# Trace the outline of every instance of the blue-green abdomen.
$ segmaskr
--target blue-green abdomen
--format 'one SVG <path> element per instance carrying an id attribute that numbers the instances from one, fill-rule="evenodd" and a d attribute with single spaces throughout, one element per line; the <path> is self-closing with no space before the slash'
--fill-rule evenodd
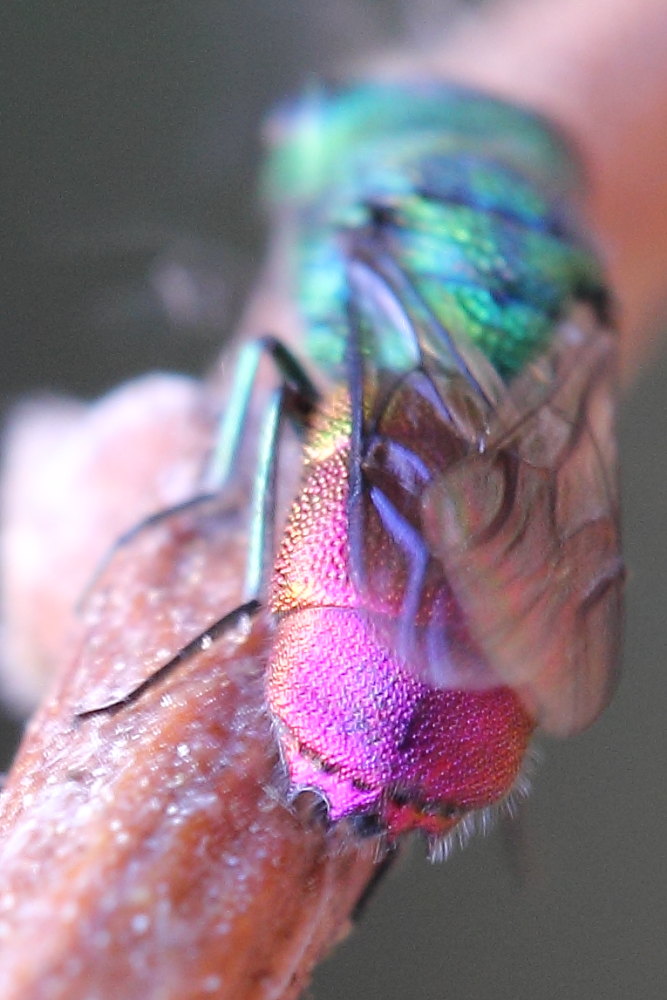
<path id="1" fill-rule="evenodd" d="M 563 207 L 578 183 L 566 147 L 541 119 L 523 110 L 465 90 L 441 85 L 364 84 L 329 95 L 319 92 L 303 100 L 290 114 L 274 119 L 275 145 L 265 178 L 269 200 L 296 213 L 298 221 L 296 292 L 304 323 L 306 347 L 312 360 L 335 378 L 343 367 L 348 321 L 346 311 L 349 234 L 373 226 L 381 231 L 381 244 L 450 337 L 479 349 L 503 378 L 510 378 L 547 345 L 553 326 L 576 298 L 600 299 L 602 283 L 595 260 L 580 240 Z M 391 351 L 379 363 L 392 366 Z"/>

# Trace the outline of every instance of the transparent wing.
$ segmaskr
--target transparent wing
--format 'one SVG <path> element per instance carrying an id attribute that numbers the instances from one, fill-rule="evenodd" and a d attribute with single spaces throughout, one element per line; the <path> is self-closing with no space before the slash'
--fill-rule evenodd
<path id="1" fill-rule="evenodd" d="M 561 333 L 557 335 L 553 362 L 554 388 L 540 405 L 521 417 L 514 430 L 497 427 L 485 456 L 466 457 L 427 487 L 423 495 L 422 529 L 477 643 L 498 678 L 515 687 L 545 730 L 563 735 L 586 727 L 607 703 L 615 683 L 621 644 L 623 566 L 620 554 L 619 514 L 613 427 L 614 342 L 610 334 L 596 329 L 569 352 L 563 349 Z M 518 408 L 518 398 L 508 401 Z"/>
<path id="2" fill-rule="evenodd" d="M 548 350 L 505 386 L 475 349 L 453 350 L 431 351 L 432 335 L 415 324 L 421 360 L 412 370 L 386 376 L 359 364 L 357 403 L 352 392 L 353 425 L 359 442 L 351 454 L 350 559 L 367 611 L 376 617 L 388 641 L 417 675 L 432 685 L 461 689 L 512 685 L 545 730 L 562 735 L 585 728 L 605 705 L 614 687 L 621 642 L 623 566 L 620 555 L 619 516 L 613 427 L 615 342 L 588 305 L 576 305 L 569 317 L 555 328 Z M 366 326 L 377 331 L 378 296 L 366 287 Z M 360 357 L 368 355 L 362 320 Z"/>

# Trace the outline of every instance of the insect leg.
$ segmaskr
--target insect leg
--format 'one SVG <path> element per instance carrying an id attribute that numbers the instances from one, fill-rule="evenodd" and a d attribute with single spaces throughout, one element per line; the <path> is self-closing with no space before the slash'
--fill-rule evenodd
<path id="1" fill-rule="evenodd" d="M 204 488 L 216 492 L 224 488 L 231 480 L 240 450 L 255 387 L 257 383 L 259 366 L 263 358 L 268 355 L 273 362 L 281 378 L 281 383 L 290 398 L 288 410 L 294 413 L 293 423 L 299 432 L 305 424 L 304 416 L 311 412 L 319 400 L 319 393 L 299 362 L 284 344 L 273 336 L 267 335 L 245 345 L 241 351 L 237 362 L 231 391 L 223 417 L 219 424 L 215 445 L 203 478 Z"/>
<path id="2" fill-rule="evenodd" d="M 83 719 L 100 714 L 113 713 L 135 702 L 148 690 L 164 679 L 195 654 L 208 648 L 219 637 L 237 624 L 246 616 L 251 617 L 259 610 L 260 604 L 256 599 L 240 605 L 214 623 L 179 650 L 172 658 L 162 665 L 147 678 L 123 696 L 90 709 L 84 709 L 75 713 L 75 719 Z"/>
<path id="3" fill-rule="evenodd" d="M 76 605 L 76 612 L 81 615 L 96 586 L 104 575 L 117 553 L 126 547 L 147 530 L 191 509 L 202 505 L 215 499 L 217 494 L 209 493 L 199 493 L 177 504 L 159 510 L 145 517 L 122 534 L 116 539 L 97 565 L 92 576 L 86 585 Z"/>
<path id="4" fill-rule="evenodd" d="M 137 686 L 122 697 L 76 713 L 78 719 L 115 711 L 134 703 L 148 690 L 171 674 L 176 668 L 209 646 L 225 632 L 234 627 L 244 618 L 253 616 L 261 607 L 260 597 L 270 570 L 274 540 L 276 471 L 278 462 L 280 431 L 287 417 L 301 433 L 318 397 L 316 390 L 297 362 L 285 347 L 273 338 L 264 338 L 247 346 L 253 349 L 249 360 L 243 368 L 239 381 L 241 389 L 233 403 L 236 423 L 244 424 L 256 382 L 258 365 L 264 352 L 269 351 L 283 377 L 281 385 L 272 391 L 261 420 L 253 490 L 248 553 L 243 593 L 244 601 L 191 640 L 170 659 Z M 223 488 L 241 447 L 243 428 L 223 420 L 234 439 L 231 446 L 226 446 L 230 459 L 227 465 L 219 464 L 219 469 L 226 472 Z M 169 509 L 163 515 L 170 516 L 175 509 Z M 201 500 L 195 497 L 189 505 Z"/>
<path id="5" fill-rule="evenodd" d="M 162 509 L 147 516 L 118 537 L 96 568 L 77 605 L 77 612 L 81 612 L 92 592 L 117 553 L 131 543 L 145 531 L 191 509 L 219 500 L 233 478 L 245 431 L 247 418 L 258 377 L 259 364 L 266 355 L 271 358 L 279 374 L 289 402 L 287 408 L 299 433 L 304 425 L 306 417 L 317 403 L 319 396 L 314 385 L 294 355 L 275 337 L 267 335 L 245 345 L 240 353 L 234 374 L 229 400 L 218 426 L 215 445 L 201 480 L 201 489 L 193 496 L 179 503 Z"/>
<path id="6" fill-rule="evenodd" d="M 247 601 L 257 601 L 263 590 L 266 576 L 270 569 L 274 540 L 276 476 L 280 433 L 285 418 L 289 419 L 298 434 L 303 434 L 308 418 L 319 401 L 319 393 L 299 362 L 283 343 L 269 335 L 245 345 L 238 362 L 234 382 L 224 417 L 221 423 L 206 478 L 211 489 L 223 489 L 231 480 L 242 446 L 244 433 L 262 358 L 269 355 L 281 377 L 280 385 L 272 391 L 261 421 L 254 482 L 244 594 Z"/>
<path id="7" fill-rule="evenodd" d="M 255 598 L 262 592 L 266 575 L 270 570 L 274 539 L 276 474 L 280 428 L 285 410 L 286 387 L 282 386 L 273 392 L 269 401 L 260 432 L 254 486 L 252 494 L 253 500 L 249 536 L 249 546 L 244 585 L 244 597 Z"/>

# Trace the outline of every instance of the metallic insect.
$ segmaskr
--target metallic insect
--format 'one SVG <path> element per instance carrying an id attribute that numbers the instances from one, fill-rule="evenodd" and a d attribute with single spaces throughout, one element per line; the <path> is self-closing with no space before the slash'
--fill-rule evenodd
<path id="1" fill-rule="evenodd" d="M 435 841 L 464 818 L 506 797 L 519 778 L 534 727 L 562 735 L 582 729 L 594 719 L 611 695 L 620 645 L 622 569 L 613 427 L 615 346 L 601 274 L 569 211 L 576 178 L 562 141 L 537 116 L 478 94 L 440 85 L 360 84 L 327 96 L 315 94 L 273 125 L 275 148 L 268 175 L 270 191 L 295 228 L 295 292 L 301 306 L 306 350 L 326 388 L 306 440 L 304 478 L 281 541 L 268 595 L 276 624 L 266 692 L 293 791 L 313 789 L 325 798 L 331 821 L 352 817 L 360 829 L 387 831 L 389 838 L 420 827 Z"/>
<path id="2" fill-rule="evenodd" d="M 622 578 L 614 433 L 615 343 L 601 271 L 570 213 L 579 180 L 565 144 L 539 116 L 474 92 L 442 84 L 358 83 L 334 91 L 316 90 L 272 119 L 265 185 L 269 202 L 289 248 L 293 293 L 301 315 L 305 366 L 271 336 L 242 348 L 209 479 L 224 491 L 244 450 L 261 358 L 270 355 L 280 375 L 279 385 L 262 406 L 244 604 L 215 625 L 216 632 L 264 606 L 274 622 L 265 692 L 292 795 L 311 789 L 325 802 L 330 822 L 348 819 L 360 832 L 384 834 L 389 841 L 414 828 L 425 832 L 435 852 L 450 829 L 463 829 L 518 787 L 535 727 L 561 736 L 584 728 L 601 712 L 613 689 L 620 644 Z M 302 435 L 303 473 L 284 526 L 280 525 L 280 457 L 286 421 Z M 181 654 L 123 701 L 128 701 L 183 658 Z"/>

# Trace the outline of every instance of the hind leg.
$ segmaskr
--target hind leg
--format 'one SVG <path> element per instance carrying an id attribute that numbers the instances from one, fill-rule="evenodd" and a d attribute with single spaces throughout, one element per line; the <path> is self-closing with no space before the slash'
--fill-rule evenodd
<path id="1" fill-rule="evenodd" d="M 218 425 L 213 448 L 202 474 L 197 492 L 191 497 L 177 504 L 159 510 L 145 517 L 117 538 L 94 572 L 78 603 L 78 611 L 82 610 L 91 594 L 118 552 L 126 547 L 146 531 L 190 509 L 220 502 L 231 485 L 237 472 L 238 460 L 246 438 L 248 416 L 256 390 L 262 361 L 266 358 L 271 360 L 280 380 L 279 388 L 275 391 L 281 394 L 281 417 L 287 417 L 300 434 L 319 398 L 318 392 L 297 359 L 277 338 L 268 335 L 250 342 L 241 349 L 235 368 L 229 399 Z M 267 460 L 266 456 L 258 460 L 258 478 L 261 462 Z M 270 401 L 267 410 L 273 405 Z"/>
<path id="2" fill-rule="evenodd" d="M 157 513 L 143 521 L 120 539 L 105 562 L 105 567 L 121 545 L 125 545 L 143 531 L 189 508 L 218 496 L 228 484 L 243 444 L 248 412 L 257 382 L 259 363 L 268 351 L 279 372 L 282 381 L 270 394 L 260 418 L 251 503 L 249 538 L 242 603 L 209 626 L 137 686 L 122 697 L 77 713 L 79 718 L 115 711 L 136 701 L 147 691 L 163 680 L 189 658 L 208 646 L 226 631 L 234 627 L 245 617 L 254 615 L 261 607 L 260 597 L 271 569 L 274 544 L 276 474 L 279 456 L 281 431 L 286 420 L 290 421 L 301 434 L 318 399 L 316 391 L 298 363 L 282 344 L 271 337 L 248 344 L 242 353 L 227 411 L 221 423 L 211 465 L 217 472 L 218 491 L 201 494 L 184 503 Z"/>

